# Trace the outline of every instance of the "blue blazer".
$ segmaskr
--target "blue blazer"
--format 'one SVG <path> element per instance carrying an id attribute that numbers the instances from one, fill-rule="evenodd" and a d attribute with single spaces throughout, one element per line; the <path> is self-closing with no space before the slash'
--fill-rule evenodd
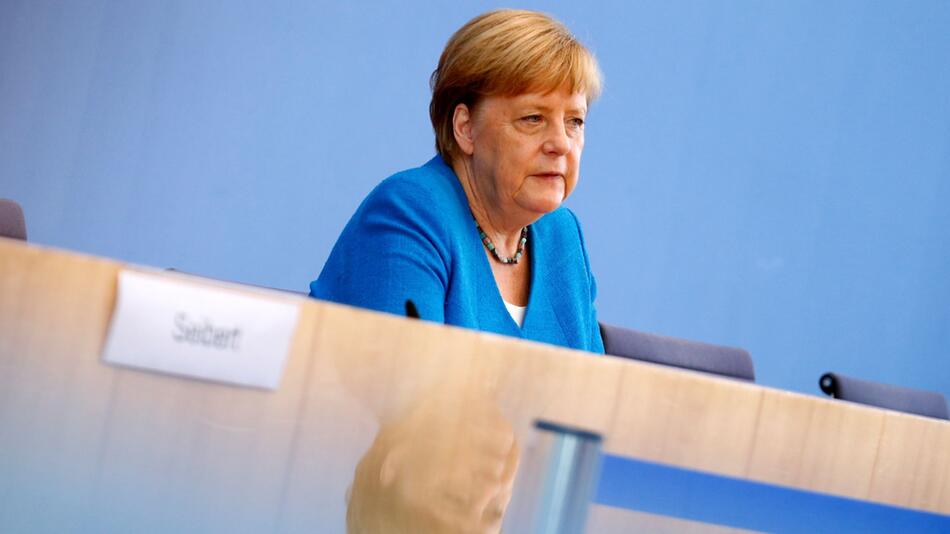
<path id="1" fill-rule="evenodd" d="M 311 297 L 396 314 L 404 315 L 406 299 L 413 300 L 422 319 L 603 354 L 604 350 L 594 305 L 596 290 L 580 226 L 574 214 L 564 207 L 545 215 L 529 227 L 527 246 L 531 273 L 529 301 L 522 327 L 517 327 L 504 305 L 462 187 L 453 170 L 438 155 L 423 166 L 395 174 L 379 184 L 362 203 L 344 229 L 317 280 L 309 284 Z"/>

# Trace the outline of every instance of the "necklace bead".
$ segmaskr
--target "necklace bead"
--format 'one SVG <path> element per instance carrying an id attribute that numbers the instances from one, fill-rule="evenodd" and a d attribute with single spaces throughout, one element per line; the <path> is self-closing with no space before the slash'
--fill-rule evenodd
<path id="1" fill-rule="evenodd" d="M 496 260 L 503 264 L 510 265 L 517 264 L 523 256 L 525 247 L 527 240 L 527 227 L 522 228 L 520 237 L 518 247 L 514 256 L 507 257 L 503 257 L 499 255 L 495 246 L 491 240 L 476 221 L 474 222 L 479 233 L 479 237 L 486 248 Z"/>

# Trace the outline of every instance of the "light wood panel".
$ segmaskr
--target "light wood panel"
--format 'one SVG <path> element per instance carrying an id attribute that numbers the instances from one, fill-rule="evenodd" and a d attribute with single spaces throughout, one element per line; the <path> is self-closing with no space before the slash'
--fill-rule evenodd
<path id="1" fill-rule="evenodd" d="M 856 405 L 772 390 L 764 390 L 762 410 L 747 474 L 749 478 L 826 493 L 861 498 L 867 498 L 878 449 L 878 442 L 884 415 L 884 411 L 867 409 Z"/>
<path id="2" fill-rule="evenodd" d="M 91 530 L 133 530 L 147 520 L 168 531 L 188 527 L 209 530 L 343 530 L 347 496 L 357 465 L 385 429 L 425 407 L 446 418 L 437 433 L 447 440 L 476 430 L 499 436 L 508 428 L 525 459 L 533 452 L 533 421 L 542 418 L 603 433 L 607 452 L 678 466 L 791 487 L 950 514 L 950 425 L 944 422 L 781 391 L 690 372 L 588 354 L 232 285 L 228 290 L 301 303 L 300 320 L 281 386 L 268 392 L 114 367 L 102 363 L 99 356 L 111 313 L 120 263 L 0 239 L 0 471 L 0 529 L 69 530 L 79 524 Z"/>
<path id="3" fill-rule="evenodd" d="M 950 425 L 929 419 L 905 417 L 896 413 L 884 413 L 878 451 L 871 479 L 869 498 L 876 501 L 888 502 L 903 506 L 947 512 L 950 498 Z"/>
<path id="4" fill-rule="evenodd" d="M 606 450 L 617 454 L 735 476 L 744 476 L 759 417 L 762 389 L 745 383 L 651 365 L 632 362 L 625 365 L 615 418 L 607 437 Z"/>
<path id="5" fill-rule="evenodd" d="M 288 468 L 287 459 L 297 425 L 311 352 L 313 329 L 298 329 L 280 388 L 273 393 L 104 365 L 100 357 L 115 299 L 118 263 L 0 240 L 0 444 L 0 470 L 3 474 L 0 531 L 133 531 L 141 529 L 143 518 L 150 518 L 151 528 L 170 531 L 186 529 L 271 531 L 276 526 Z M 302 309 L 301 322 L 313 322 L 317 308 Z M 299 300 L 304 299 L 267 291 L 268 298 Z M 195 282 L 195 278 L 173 273 L 155 274 Z M 206 285 L 233 287 L 209 280 L 197 280 Z M 248 287 L 244 292 L 261 293 Z"/>
<path id="6" fill-rule="evenodd" d="M 36 514 L 30 523 L 12 522 L 10 531 L 47 530 L 67 530 L 83 516 L 97 472 L 98 449 L 111 403 L 112 386 L 117 372 L 98 364 L 99 345 L 106 330 L 113 301 L 118 264 L 92 258 L 63 254 L 25 246 L 0 238 L 0 416 L 0 500 L 7 509 L 31 509 L 46 503 L 59 509 L 59 514 Z M 77 489 L 73 492 L 47 493 L 46 488 L 64 484 Z"/>

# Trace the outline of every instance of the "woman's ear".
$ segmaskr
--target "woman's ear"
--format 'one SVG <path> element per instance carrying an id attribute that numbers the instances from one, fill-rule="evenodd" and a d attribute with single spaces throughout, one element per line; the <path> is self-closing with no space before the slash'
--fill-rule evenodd
<path id="1" fill-rule="evenodd" d="M 453 131 L 455 140 L 461 152 L 467 156 L 471 156 L 474 150 L 474 146 L 472 136 L 472 116 L 470 108 L 465 103 L 460 103 L 455 108 L 453 116 Z"/>

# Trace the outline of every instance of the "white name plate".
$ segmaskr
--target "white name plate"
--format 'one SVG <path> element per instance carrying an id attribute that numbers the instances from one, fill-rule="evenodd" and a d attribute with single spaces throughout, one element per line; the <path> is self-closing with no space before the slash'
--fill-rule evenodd
<path id="1" fill-rule="evenodd" d="M 105 362 L 155 371 L 241 385 L 272 389 L 278 387 L 297 322 L 299 305 L 265 297 L 242 294 L 226 289 L 200 285 L 185 280 L 132 271 L 120 271 L 117 301 L 103 355 Z"/>

